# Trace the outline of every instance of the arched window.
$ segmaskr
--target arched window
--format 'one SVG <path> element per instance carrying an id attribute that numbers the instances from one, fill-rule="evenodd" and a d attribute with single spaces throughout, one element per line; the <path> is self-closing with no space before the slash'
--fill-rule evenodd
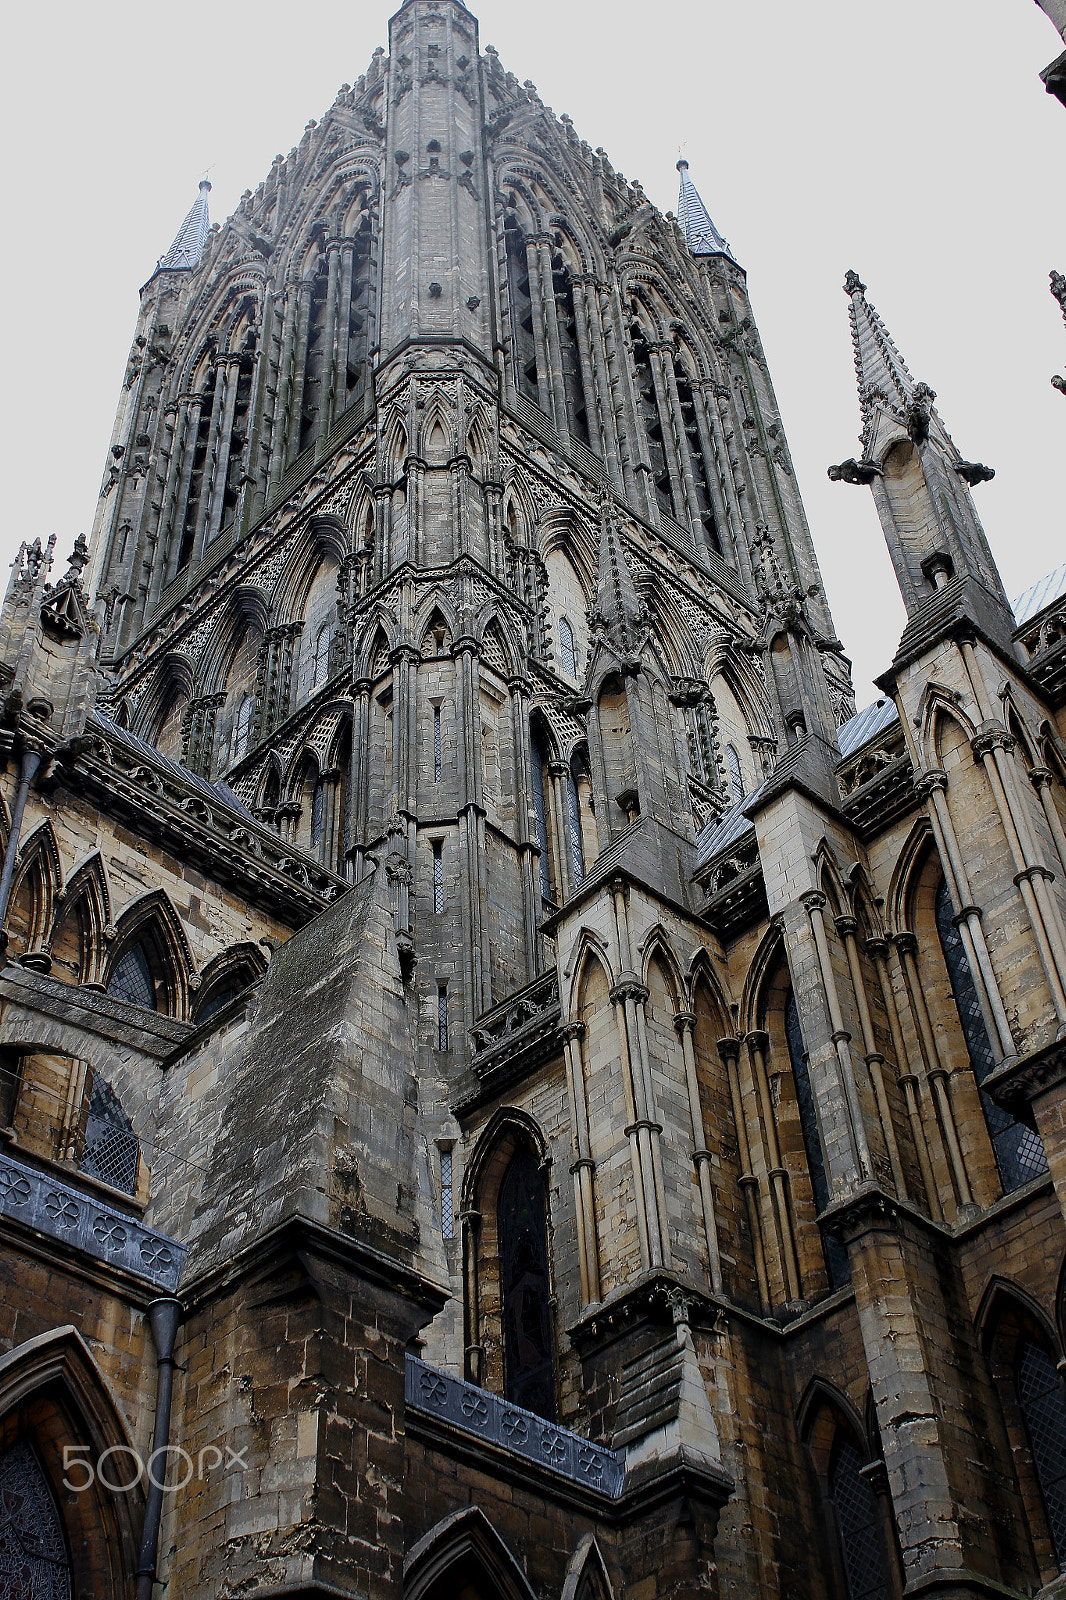
<path id="1" fill-rule="evenodd" d="M 727 744 L 726 751 L 729 773 L 730 786 L 733 803 L 738 804 L 743 800 L 745 793 L 744 783 L 739 753 L 733 744 Z"/>
<path id="2" fill-rule="evenodd" d="M 829 1204 L 830 1192 L 813 1090 L 809 1072 L 797 1005 L 794 994 L 790 990 L 785 1009 L 786 1036 L 800 1118 L 801 1128 L 816 1211 L 821 1214 Z M 851 1273 L 845 1249 L 833 1235 L 822 1234 L 822 1239 L 829 1279 L 832 1286 L 837 1288 L 850 1281 Z"/>
<path id="3" fill-rule="evenodd" d="M 562 671 L 571 678 L 577 678 L 577 658 L 573 628 L 566 616 L 559 618 L 559 663 Z"/>
<path id="4" fill-rule="evenodd" d="M 50 1600 L 68 1600 L 73 1591 L 71 1567 L 59 1511 L 47 1478 L 31 1446 L 19 1440 L 0 1456 L 0 1581 L 3 1594 L 46 1597 Z M 10 1580 L 10 1587 L 3 1580 L 5 1573 Z"/>
<path id="5" fill-rule="evenodd" d="M 115 965 L 107 986 L 108 994 L 129 1004 L 153 1010 L 157 1009 L 156 986 L 147 954 L 142 943 L 138 942 L 130 946 Z"/>
<path id="6" fill-rule="evenodd" d="M 83 1145 L 79 1165 L 79 1169 L 128 1194 L 135 1193 L 139 1152 L 139 1142 L 115 1092 L 109 1082 L 98 1075 L 94 1075 Z"/>
<path id="7" fill-rule="evenodd" d="M 968 961 L 954 918 L 954 911 L 946 881 L 942 880 L 936 896 L 935 912 L 938 934 L 959 1018 L 975 1078 L 979 1087 L 992 1070 L 995 1063 Z M 980 1089 L 980 1097 L 1004 1192 L 1010 1192 L 1047 1171 L 1047 1161 L 1039 1136 L 996 1104 L 984 1090 Z"/>
<path id="8" fill-rule="evenodd" d="M 521 392 L 537 403 L 540 399 L 532 298 L 525 238 L 514 212 L 505 217 L 505 238 L 509 312 L 516 385 Z"/>
<path id="9" fill-rule="evenodd" d="M 329 659 L 332 636 L 331 625 L 327 622 L 320 627 L 316 636 L 313 655 L 313 666 L 311 687 L 312 691 L 316 690 L 327 681 L 329 674 Z"/>
<path id="10" fill-rule="evenodd" d="M 520 1148 L 513 1156 L 501 1182 L 497 1204 L 505 1398 L 552 1421 L 555 1416 L 555 1401 L 547 1241 L 547 1221 L 543 1180 L 536 1157 L 529 1148 Z"/>
<path id="11" fill-rule="evenodd" d="M 1066 1568 L 1066 1400 L 1055 1364 L 1047 1350 L 1030 1336 L 1024 1335 L 1019 1339 L 1016 1360 L 1016 1385 L 1038 1483 L 1057 1560 L 1061 1569 Z"/>
<path id="12" fill-rule="evenodd" d="M 696 405 L 689 377 L 681 363 L 675 360 L 674 371 L 680 409 L 680 418 L 689 457 L 693 484 L 706 543 L 719 556 L 723 555 L 720 535 L 714 509 L 711 489 L 712 469 L 705 458 L 702 438 L 696 411 Z"/>
<path id="13" fill-rule="evenodd" d="M 539 880 L 542 899 L 551 904 L 552 892 L 547 815 L 545 765 L 546 759 L 541 740 L 535 730 L 531 740 L 531 767 L 536 841 L 539 847 Z"/>
<path id="14" fill-rule="evenodd" d="M 241 759 L 246 753 L 249 745 L 252 715 L 254 703 L 252 694 L 245 694 L 238 707 L 234 725 L 232 756 L 233 762 Z"/>
<path id="15" fill-rule="evenodd" d="M 885 1571 L 876 1500 L 868 1481 L 862 1474 L 863 1459 L 851 1439 L 841 1431 L 837 1438 L 830 1464 L 829 1493 L 834 1505 L 848 1600 L 889 1600 L 890 1590 Z"/>

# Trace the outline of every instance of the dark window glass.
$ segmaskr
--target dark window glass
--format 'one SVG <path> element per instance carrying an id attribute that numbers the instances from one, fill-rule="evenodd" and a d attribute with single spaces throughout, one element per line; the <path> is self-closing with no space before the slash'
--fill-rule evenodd
<path id="1" fill-rule="evenodd" d="M 238 760 L 245 754 L 248 748 L 253 707 L 254 702 L 251 695 L 246 695 L 241 701 L 237 714 L 235 726 L 233 750 L 233 759 Z"/>
<path id="2" fill-rule="evenodd" d="M 91 1093 L 84 1142 L 79 1166 L 81 1170 L 130 1195 L 135 1192 L 139 1150 L 139 1142 L 112 1086 L 100 1076 L 95 1075 Z"/>
<path id="3" fill-rule="evenodd" d="M 434 766 L 434 782 L 439 784 L 442 780 L 442 740 L 441 707 L 434 707 L 433 722 Z"/>
<path id="4" fill-rule="evenodd" d="M 26 1442 L 17 1442 L 0 1456 L 0 1595 L 16 1600 L 40 1596 L 42 1600 L 70 1600 L 72 1589 L 71 1571 L 58 1507 L 44 1473 L 32 1449 Z"/>
<path id="5" fill-rule="evenodd" d="M 801 1127 L 816 1210 L 821 1214 L 829 1204 L 830 1193 L 814 1097 L 795 997 L 790 991 L 785 1010 L 786 1037 L 800 1116 Z M 822 1238 L 830 1282 L 835 1289 L 850 1281 L 850 1269 L 845 1249 L 835 1237 L 823 1233 Z"/>
<path id="6" fill-rule="evenodd" d="M 1066 1567 L 1066 1402 L 1055 1364 L 1047 1352 L 1030 1338 L 1023 1337 L 1019 1346 L 1017 1370 L 1017 1387 L 1035 1469 L 1059 1566 Z"/>
<path id="7" fill-rule="evenodd" d="M 198 1011 L 196 1019 L 198 1025 L 204 1023 L 220 1011 L 248 985 L 244 982 L 238 982 L 234 981 L 223 985 L 212 993 Z"/>
<path id="8" fill-rule="evenodd" d="M 127 950 L 116 964 L 107 987 L 108 994 L 125 1002 L 148 1009 L 156 1009 L 156 995 L 155 984 L 145 950 L 140 943 L 136 943 Z"/>
<path id="9" fill-rule="evenodd" d="M 888 1600 L 890 1592 L 885 1573 L 875 1498 L 868 1482 L 861 1474 L 862 1461 L 859 1452 L 851 1441 L 845 1438 L 836 1445 L 830 1472 L 830 1493 L 835 1506 L 847 1587 L 848 1600 Z"/>
<path id="10" fill-rule="evenodd" d="M 942 881 L 936 896 L 936 924 L 955 1002 L 975 1077 L 979 1087 L 993 1069 L 995 1062 L 966 954 L 954 920 L 954 911 L 946 881 Z M 1000 1107 L 981 1088 L 980 1097 L 1003 1187 L 1008 1193 L 1047 1171 L 1047 1162 L 1039 1136 Z"/>
<path id="11" fill-rule="evenodd" d="M 552 1421 L 555 1415 L 555 1402 L 544 1186 L 535 1155 L 522 1149 L 511 1160 L 501 1184 L 497 1208 L 504 1353 L 505 1394 L 508 1400 Z"/>
<path id="12" fill-rule="evenodd" d="M 449 1047 L 448 1028 L 448 1010 L 446 985 L 438 985 L 437 1021 L 438 1025 L 438 1048 L 442 1051 L 447 1051 Z"/>
<path id="13" fill-rule="evenodd" d="M 560 665 L 563 672 L 572 678 L 577 677 L 577 662 L 575 641 L 572 627 L 567 618 L 561 617 L 559 624 Z"/>
<path id="14" fill-rule="evenodd" d="M 321 780 L 315 782 L 312 798 L 310 837 L 310 843 L 313 849 L 321 844 L 323 833 L 324 789 Z"/>

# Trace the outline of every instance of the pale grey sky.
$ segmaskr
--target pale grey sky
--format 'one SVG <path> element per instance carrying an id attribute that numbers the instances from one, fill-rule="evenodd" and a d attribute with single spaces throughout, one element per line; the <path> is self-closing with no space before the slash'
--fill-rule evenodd
<path id="1" fill-rule="evenodd" d="M 839 632 L 854 662 L 860 705 L 871 696 L 870 678 L 889 664 L 902 626 L 902 611 L 869 491 L 827 482 L 826 466 L 854 453 L 859 422 L 842 277 L 856 267 L 915 375 L 937 390 L 940 413 L 964 455 L 994 465 L 998 477 L 975 494 L 1011 596 L 1065 558 L 1063 477 L 1066 401 L 1049 383 L 1066 365 L 1066 330 L 1048 290 L 1048 269 L 1066 270 L 1066 110 L 1044 92 L 1037 73 L 1062 49 L 1054 29 L 1031 0 L 895 0 L 891 9 L 849 0 L 664 0 L 657 5 L 485 1 L 472 7 L 507 68 L 536 83 L 542 97 L 665 209 L 674 209 L 679 148 L 715 220 L 744 266 Z M 90 527 L 136 312 L 137 294 L 210 171 L 212 216 L 222 221 L 246 187 L 252 188 L 388 38 L 386 5 L 319 0 L 313 8 L 200 0 L 148 7 L 130 0 L 20 7 L 7 32 L 7 247 L 4 253 L 6 516 L 0 540 L 1 576 L 21 539 L 56 532 L 61 555 Z"/>

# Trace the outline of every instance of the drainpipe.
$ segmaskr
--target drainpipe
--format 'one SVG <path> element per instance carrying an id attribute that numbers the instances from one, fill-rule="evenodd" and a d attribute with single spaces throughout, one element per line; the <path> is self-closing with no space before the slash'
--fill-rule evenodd
<path id="1" fill-rule="evenodd" d="M 136 1600 L 152 1600 L 153 1585 L 156 1581 L 157 1553 L 166 1475 L 167 1449 L 169 1445 L 174 1362 L 173 1349 L 184 1309 L 180 1301 L 171 1296 L 153 1300 L 147 1310 L 157 1351 L 158 1380 L 152 1454 L 149 1459 L 149 1482 L 139 1561 L 137 1571 Z M 162 1450 L 162 1471 L 157 1470 L 157 1460 Z"/>
<path id="2" fill-rule="evenodd" d="M 21 825 L 30 785 L 40 766 L 42 757 L 39 751 L 27 748 L 22 751 L 19 785 L 13 810 L 8 845 L 0 878 L 0 929 L 6 920 L 18 849 Z M 0 942 L 6 945 L 6 938 Z"/>

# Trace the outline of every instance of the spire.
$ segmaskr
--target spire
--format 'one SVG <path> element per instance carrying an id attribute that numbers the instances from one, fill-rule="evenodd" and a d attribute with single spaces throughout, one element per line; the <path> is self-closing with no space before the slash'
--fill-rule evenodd
<path id="1" fill-rule="evenodd" d="M 206 178 L 199 182 L 199 193 L 168 251 L 159 259 L 156 270 L 192 269 L 198 265 L 210 223 L 208 203 L 208 195 L 212 186 Z"/>
<path id="2" fill-rule="evenodd" d="M 678 204 L 678 221 L 690 249 L 694 255 L 708 255 L 723 254 L 735 260 L 729 244 L 717 230 L 695 186 L 688 176 L 689 162 L 682 158 L 676 164 L 680 177 L 680 187 Z"/>
<path id="3" fill-rule="evenodd" d="M 849 314 L 863 426 L 862 441 L 869 456 L 878 408 L 884 407 L 902 419 L 915 400 L 919 388 L 928 393 L 925 386 L 916 383 L 876 309 L 865 298 L 866 286 L 855 271 L 848 270 L 843 287 L 850 298 Z"/>

